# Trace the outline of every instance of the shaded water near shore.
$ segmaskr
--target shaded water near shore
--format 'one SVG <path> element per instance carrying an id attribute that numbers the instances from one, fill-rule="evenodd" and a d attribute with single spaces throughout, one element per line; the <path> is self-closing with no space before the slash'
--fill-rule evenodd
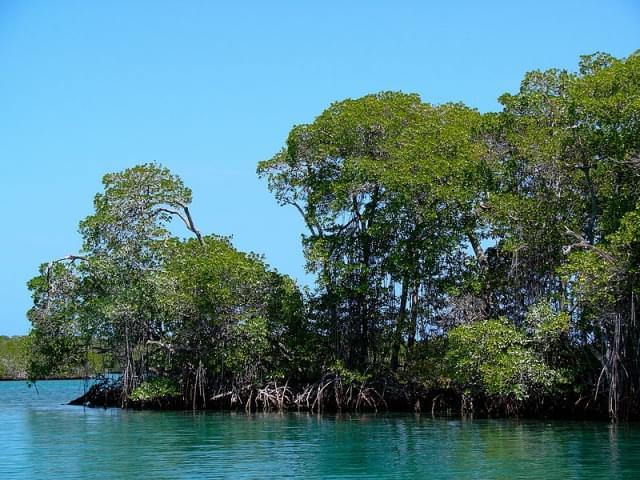
<path id="1" fill-rule="evenodd" d="M 611 427 L 607 423 L 583 422 L 492 420 L 466 420 L 399 414 L 360 415 L 254 414 L 215 412 L 154 412 L 93 409 L 63 405 L 83 392 L 83 381 L 39 381 L 38 393 L 23 382 L 0 382 L 0 479 L 42 478 L 239 478 L 432 478 L 517 479 L 640 478 L 640 425 L 634 424 Z"/>

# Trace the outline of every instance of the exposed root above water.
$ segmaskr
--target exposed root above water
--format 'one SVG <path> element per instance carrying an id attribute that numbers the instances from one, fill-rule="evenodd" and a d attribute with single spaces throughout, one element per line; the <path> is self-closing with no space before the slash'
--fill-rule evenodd
<path id="1" fill-rule="evenodd" d="M 197 405 L 206 405 L 210 409 L 224 409 L 252 411 L 278 411 L 293 410 L 315 412 L 374 412 L 390 410 L 411 411 L 420 410 L 420 406 L 432 396 L 428 392 L 413 385 L 402 385 L 384 378 L 376 381 L 350 381 L 335 373 L 326 373 L 317 382 L 293 385 L 288 382 L 271 381 L 262 386 L 248 385 L 234 385 L 228 389 L 221 389 L 209 395 L 205 402 L 198 402 Z M 121 381 L 103 380 L 90 387 L 85 394 L 69 403 L 93 407 L 122 407 L 156 409 L 186 409 L 193 408 L 193 401 L 185 396 L 175 396 L 150 399 L 143 402 L 130 400 L 123 402 L 123 386 Z"/>
<path id="2" fill-rule="evenodd" d="M 546 405 L 546 410 L 535 409 L 538 400 L 526 405 L 494 398 L 468 396 L 452 389 L 429 389 L 417 383 L 401 383 L 390 376 L 364 381 L 348 380 L 335 372 L 325 374 L 315 382 L 295 385 L 288 382 L 271 381 L 261 386 L 236 384 L 226 388 L 219 387 L 215 392 L 207 392 L 206 401 L 195 401 L 196 409 L 225 410 L 256 412 L 300 411 L 314 413 L 363 412 L 382 412 L 386 411 L 423 413 L 432 415 L 441 414 L 500 417 L 511 416 L 577 418 L 606 418 L 606 409 L 601 405 L 589 402 L 581 402 L 582 396 L 575 402 L 567 397 L 563 403 Z M 110 379 L 104 379 L 94 384 L 80 397 L 70 402 L 70 405 L 81 405 L 91 407 L 118 407 L 157 410 L 192 410 L 194 403 L 193 398 L 183 395 L 163 395 L 143 400 L 135 400 L 123 394 L 123 382 Z"/>

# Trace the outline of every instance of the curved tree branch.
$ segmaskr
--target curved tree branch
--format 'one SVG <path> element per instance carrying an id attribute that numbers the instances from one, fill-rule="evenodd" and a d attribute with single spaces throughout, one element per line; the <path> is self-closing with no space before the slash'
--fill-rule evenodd
<path id="1" fill-rule="evenodd" d="M 196 227 L 188 207 L 184 205 L 180 204 L 178 205 L 184 210 L 184 215 L 178 211 L 174 210 L 164 207 L 160 207 L 155 210 L 154 214 L 162 213 L 167 213 L 171 215 L 176 216 L 182 220 L 188 230 L 192 232 L 196 237 L 201 246 L 205 244 L 204 239 L 199 231 Z"/>
<path id="2" fill-rule="evenodd" d="M 603 250 L 590 243 L 581 235 L 571 230 L 565 226 L 565 234 L 572 237 L 578 241 L 570 245 L 563 247 L 563 253 L 566 255 L 570 253 L 573 249 L 579 248 L 592 251 L 598 255 L 601 258 L 610 263 L 615 263 L 615 257 Z"/>

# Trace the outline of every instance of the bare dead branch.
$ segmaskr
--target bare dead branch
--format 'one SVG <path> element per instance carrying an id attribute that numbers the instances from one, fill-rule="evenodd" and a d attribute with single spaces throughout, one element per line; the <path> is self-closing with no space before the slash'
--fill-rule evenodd
<path id="1" fill-rule="evenodd" d="M 196 227 L 188 207 L 181 204 L 178 205 L 183 209 L 184 214 L 176 210 L 171 209 L 164 207 L 160 207 L 155 210 L 153 214 L 163 213 L 167 213 L 171 215 L 176 216 L 182 220 L 188 230 L 192 232 L 196 237 L 198 241 L 201 245 L 204 245 L 204 240 L 200 232 Z"/>
<path id="2" fill-rule="evenodd" d="M 304 211 L 300 205 L 296 202 L 292 200 L 286 200 L 285 203 L 293 206 L 299 212 L 308 228 L 313 235 L 318 236 L 322 238 L 324 235 L 322 228 L 316 222 L 315 226 L 309 219 L 308 216 Z"/>
<path id="3" fill-rule="evenodd" d="M 615 263 L 615 257 L 603 250 L 590 243 L 581 235 L 571 230 L 565 226 L 565 234 L 572 237 L 578 241 L 576 243 L 563 247 L 563 252 L 566 256 L 572 251 L 577 248 L 593 251 L 595 253 L 601 258 L 610 263 L 613 264 Z"/>

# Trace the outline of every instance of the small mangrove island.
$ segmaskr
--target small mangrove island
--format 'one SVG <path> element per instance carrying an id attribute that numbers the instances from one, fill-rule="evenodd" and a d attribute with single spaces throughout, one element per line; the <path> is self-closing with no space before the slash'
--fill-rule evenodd
<path id="1" fill-rule="evenodd" d="M 578 73 L 555 69 L 527 73 L 518 92 L 501 96 L 502 111 L 485 114 L 459 103 L 429 104 L 413 93 L 383 92 L 333 103 L 311 123 L 293 126 L 282 150 L 256 167 L 278 203 L 299 213 L 306 227 L 301 237 L 307 271 L 316 277 L 312 286 L 303 286 L 269 266 L 261 255 L 239 251 L 229 238 L 199 231 L 199 213 L 190 209 L 192 193 L 178 175 L 153 162 L 103 176 L 103 190 L 95 196 L 93 213 L 80 222 L 82 250 L 46 261 L 28 285 L 34 302 L 28 314 L 33 330 L 20 344 L 20 364 L 0 361 L 0 372 L 23 372 L 31 381 L 80 373 L 103 376 L 75 404 L 132 408 L 340 411 L 414 411 L 468 415 L 630 419 L 640 417 L 640 53 L 621 59 L 599 53 L 582 57 Z"/>

